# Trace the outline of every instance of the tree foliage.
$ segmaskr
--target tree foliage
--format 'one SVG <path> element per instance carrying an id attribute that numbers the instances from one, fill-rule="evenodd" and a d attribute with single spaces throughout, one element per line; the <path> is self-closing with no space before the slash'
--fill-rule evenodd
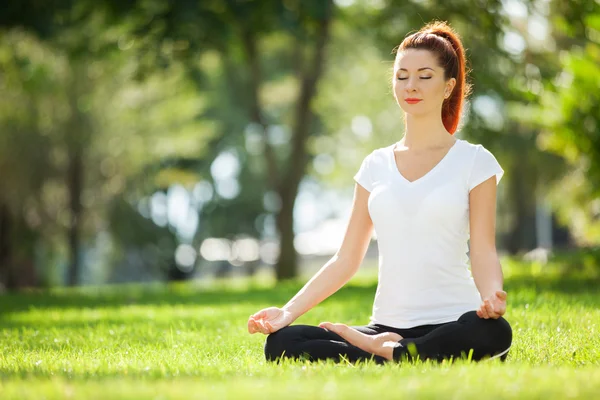
<path id="1" fill-rule="evenodd" d="M 0 280 L 10 287 L 58 282 L 82 283 L 90 249 L 98 248 L 98 238 L 110 234 L 114 254 L 103 268 L 118 264 L 118 258 L 151 248 L 156 263 L 170 267 L 175 249 L 182 243 L 198 248 L 204 238 L 248 236 L 270 239 L 274 227 L 280 244 L 277 278 L 286 279 L 297 275 L 298 260 L 294 245 L 296 200 L 304 185 L 311 182 L 337 190 L 347 189 L 362 158 L 373 149 L 400 139 L 403 130 L 402 115 L 391 94 L 392 51 L 408 33 L 435 19 L 448 20 L 463 37 L 474 88 L 459 135 L 492 149 L 507 172 L 499 203 L 501 245 L 514 252 L 535 247 L 535 219 L 539 204 L 547 195 L 563 220 L 571 224 L 577 238 L 588 243 L 598 240 L 600 161 L 599 113 L 600 14 L 597 2 L 526 1 L 516 2 L 464 0 L 448 2 L 356 1 L 348 3 L 316 0 L 214 0 L 169 2 L 160 0 L 56 0 L 52 2 L 8 1 L 0 17 L 0 125 Z M 182 214 L 197 220 L 197 234 L 184 238 L 175 220 L 160 223 L 145 210 L 150 203 L 181 189 L 189 195 Z M 198 201 L 199 189 L 211 191 L 212 195 Z M 522 13 L 511 12 L 508 7 L 520 7 Z"/>

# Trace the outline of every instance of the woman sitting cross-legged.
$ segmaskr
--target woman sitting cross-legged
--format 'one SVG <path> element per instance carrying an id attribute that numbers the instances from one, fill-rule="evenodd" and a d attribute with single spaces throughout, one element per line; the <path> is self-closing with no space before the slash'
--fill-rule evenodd
<path id="1" fill-rule="evenodd" d="M 454 137 L 465 97 L 470 90 L 466 80 L 464 49 L 456 33 L 446 23 L 436 22 L 405 38 L 398 48 L 393 75 L 394 98 L 405 113 L 406 128 L 403 138 L 396 143 L 373 151 L 364 160 L 354 178 L 356 182 L 353 205 L 348 227 L 339 250 L 301 290 L 283 308 L 269 307 L 250 316 L 247 325 L 249 333 L 266 333 L 265 353 L 267 360 L 304 357 L 310 360 L 345 359 L 351 362 L 372 359 L 379 363 L 419 359 L 439 360 L 464 357 L 474 360 L 497 357 L 505 360 L 512 341 L 512 329 L 504 318 L 507 296 L 503 289 L 503 277 L 495 246 L 496 187 L 504 173 L 495 157 L 485 148 Z M 370 323 L 365 326 L 351 327 L 337 323 L 323 322 L 318 326 L 290 325 L 300 316 L 340 289 L 357 271 L 365 255 L 374 228 L 376 232 L 379 255 L 379 278 Z"/>

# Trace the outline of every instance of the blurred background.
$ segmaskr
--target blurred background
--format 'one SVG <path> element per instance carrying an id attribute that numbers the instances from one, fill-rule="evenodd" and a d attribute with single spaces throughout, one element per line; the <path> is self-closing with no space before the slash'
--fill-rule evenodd
<path id="1" fill-rule="evenodd" d="M 596 247 L 600 240 L 600 1 L 596 0 L 442 0 L 4 0 L 0 8 L 0 280 L 3 290 L 36 287 L 178 280 L 257 275 L 285 280 L 321 266 L 341 244 L 351 205 L 354 175 L 367 153 L 401 139 L 404 120 L 391 92 L 392 51 L 409 32 L 434 19 L 447 20 L 462 36 L 470 63 L 473 92 L 457 136 L 490 148 L 506 171 L 498 192 L 498 248 L 505 254 L 545 259 L 550 254 L 582 251 L 600 259 Z M 365 262 L 376 268 L 377 256 L 375 237 Z"/>

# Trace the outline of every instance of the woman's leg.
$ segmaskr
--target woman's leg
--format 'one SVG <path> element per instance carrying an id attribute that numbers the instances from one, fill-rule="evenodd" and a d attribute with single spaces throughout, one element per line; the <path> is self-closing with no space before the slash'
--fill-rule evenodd
<path id="1" fill-rule="evenodd" d="M 494 319 L 484 319 L 477 317 L 475 310 L 464 314 L 455 322 L 443 324 L 423 336 L 416 338 L 408 338 L 402 339 L 394 350 L 394 360 L 399 361 L 416 358 L 423 360 L 428 359 L 439 360 L 453 358 L 468 357 L 472 350 L 471 359 L 477 361 L 485 358 L 499 356 L 503 361 L 506 357 L 512 341 L 512 330 L 509 324 L 504 318 Z"/>
<path id="2" fill-rule="evenodd" d="M 366 360 L 373 359 L 376 363 L 381 364 L 385 362 L 385 358 L 374 355 L 348 343 L 341 337 L 335 333 L 331 332 L 319 327 L 306 325 L 291 325 L 283 328 L 267 337 L 264 349 L 267 361 L 275 361 L 282 357 L 296 359 L 303 356 L 312 361 L 330 359 L 340 362 L 340 355 L 352 363 L 361 360 Z M 373 335 L 381 333 L 376 327 L 370 326 L 359 326 L 354 328 L 366 334 Z"/>

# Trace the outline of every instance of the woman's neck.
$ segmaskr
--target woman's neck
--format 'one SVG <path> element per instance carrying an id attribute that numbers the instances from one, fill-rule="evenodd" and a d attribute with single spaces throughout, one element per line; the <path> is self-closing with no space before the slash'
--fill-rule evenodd
<path id="1" fill-rule="evenodd" d="M 406 147 L 416 150 L 434 147 L 444 146 L 454 140 L 444 126 L 441 118 L 432 118 L 431 115 L 421 117 L 417 117 L 406 114 L 406 132 L 400 143 Z"/>

